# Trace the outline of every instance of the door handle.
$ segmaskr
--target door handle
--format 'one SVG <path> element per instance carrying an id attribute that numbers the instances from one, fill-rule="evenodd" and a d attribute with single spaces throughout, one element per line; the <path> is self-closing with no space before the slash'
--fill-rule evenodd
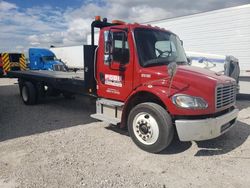
<path id="1" fill-rule="evenodd" d="M 104 73 L 100 73 L 99 76 L 100 74 L 100 80 L 102 84 L 105 84 L 105 78 Z"/>

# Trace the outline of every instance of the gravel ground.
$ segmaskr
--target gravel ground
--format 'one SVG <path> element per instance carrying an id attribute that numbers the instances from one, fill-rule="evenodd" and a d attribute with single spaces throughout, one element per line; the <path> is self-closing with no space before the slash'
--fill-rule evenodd
<path id="1" fill-rule="evenodd" d="M 88 116 L 96 110 L 90 100 L 80 96 L 72 100 L 65 100 L 61 97 L 49 99 L 36 106 L 25 106 L 21 102 L 16 81 L 2 78 L 0 82 L 0 187 L 101 187 L 217 187 L 250 187 L 250 101 L 244 100 L 238 101 L 238 106 L 241 110 L 237 125 L 224 135 L 216 139 L 202 142 L 179 142 L 177 138 L 168 149 L 159 154 L 151 154 L 138 149 L 128 136 L 127 132 L 104 123 L 93 120 Z"/>

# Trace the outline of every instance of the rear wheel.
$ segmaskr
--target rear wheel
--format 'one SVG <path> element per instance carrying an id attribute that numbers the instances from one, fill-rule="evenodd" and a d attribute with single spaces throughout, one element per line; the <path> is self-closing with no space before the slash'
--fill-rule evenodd
<path id="1" fill-rule="evenodd" d="M 164 108 L 157 104 L 148 102 L 144 103 L 138 105 L 134 107 L 130 113 L 128 119 L 128 127 L 129 133 L 132 139 L 137 146 L 142 149 L 149 152 L 153 153 L 157 153 L 161 151 L 167 147 L 171 142 L 173 138 L 174 133 L 174 129 L 172 123 L 171 117 Z"/>
<path id="2" fill-rule="evenodd" d="M 21 86 L 20 88 L 21 96 L 24 103 L 28 105 L 33 105 L 37 103 L 37 91 L 34 85 L 30 82 L 24 82 Z"/>

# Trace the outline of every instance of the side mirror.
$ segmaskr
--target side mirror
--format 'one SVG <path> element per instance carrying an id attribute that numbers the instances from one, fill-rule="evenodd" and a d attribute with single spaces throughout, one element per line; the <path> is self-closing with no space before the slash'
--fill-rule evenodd
<path id="1" fill-rule="evenodd" d="M 168 67 L 168 74 L 172 80 L 172 78 L 173 78 L 177 71 L 177 64 L 174 62 L 170 62 L 172 63 L 169 63 L 167 67 Z"/>
<path id="2" fill-rule="evenodd" d="M 104 49 L 105 47 L 104 52 L 104 61 L 106 64 L 110 64 L 113 59 L 113 34 L 110 30 L 108 31 L 104 31 L 104 44 L 105 42 L 104 46 L 105 44 Z"/>
<path id="3" fill-rule="evenodd" d="M 170 82 L 168 92 L 168 96 L 170 96 L 170 92 L 172 87 L 173 79 L 177 71 L 177 66 L 176 62 L 173 62 L 169 63 L 167 67 L 168 69 L 168 74 L 170 78 Z"/>

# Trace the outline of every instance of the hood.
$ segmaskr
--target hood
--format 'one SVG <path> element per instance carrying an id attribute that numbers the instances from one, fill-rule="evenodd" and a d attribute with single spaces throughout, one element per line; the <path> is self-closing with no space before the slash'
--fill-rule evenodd
<path id="1" fill-rule="evenodd" d="M 184 65 L 186 66 L 179 66 L 177 72 L 179 72 L 179 74 L 184 74 L 188 76 L 198 77 L 202 77 L 202 78 L 207 80 L 207 79 L 211 81 L 216 83 L 217 84 L 222 83 L 229 82 L 233 81 L 233 79 L 229 77 L 222 74 L 217 73 L 213 71 L 203 68 L 196 67 L 192 66 Z"/>
<path id="2" fill-rule="evenodd" d="M 195 67 L 187 65 L 182 65 L 178 66 L 177 71 L 173 79 L 172 86 L 172 94 L 174 94 L 180 92 L 186 93 L 184 92 L 188 89 L 189 90 L 191 89 L 198 94 L 202 92 L 214 93 L 214 89 L 216 85 L 225 83 L 229 82 L 233 82 L 235 81 L 231 78 L 217 73 L 203 68 Z M 167 68 L 167 66 L 156 66 L 154 67 L 150 67 L 142 69 L 141 76 L 142 82 L 147 85 L 167 87 L 169 87 L 170 79 L 168 75 Z"/>
<path id="3" fill-rule="evenodd" d="M 225 84 L 228 82 L 236 82 L 232 78 L 222 75 L 220 75 L 212 71 L 198 67 L 194 67 L 186 65 L 180 65 L 177 67 L 177 71 L 172 80 L 172 84 L 170 84 L 170 78 L 168 75 L 167 66 L 160 66 L 150 67 L 144 68 L 140 70 L 140 79 L 142 84 L 148 88 L 157 92 L 162 95 L 167 97 L 165 102 L 171 111 L 172 114 L 179 115 L 190 115 L 190 112 L 192 112 L 191 114 L 201 115 L 214 113 L 216 110 L 215 103 L 216 97 L 216 93 L 215 89 L 218 84 Z M 177 94 L 184 94 L 192 96 L 199 97 L 203 98 L 208 104 L 208 108 L 199 110 L 181 109 L 175 106 L 171 101 L 171 97 Z"/>
<path id="4" fill-rule="evenodd" d="M 46 61 L 46 62 L 43 67 L 43 69 L 48 70 L 54 70 L 53 67 L 53 65 L 63 65 L 63 63 L 59 61 Z"/>
<path id="5" fill-rule="evenodd" d="M 55 60 L 53 61 L 46 61 L 46 64 L 52 65 L 56 64 L 59 65 L 63 65 L 63 63 L 59 61 Z"/>

